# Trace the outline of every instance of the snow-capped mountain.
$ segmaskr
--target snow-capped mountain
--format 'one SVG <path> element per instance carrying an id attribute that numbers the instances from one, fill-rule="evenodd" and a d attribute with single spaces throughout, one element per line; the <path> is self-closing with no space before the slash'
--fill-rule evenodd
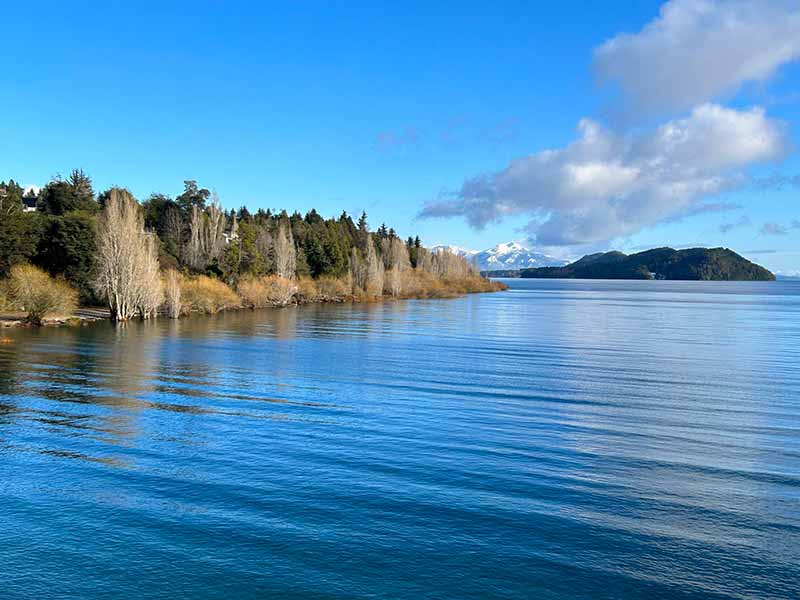
<path id="1" fill-rule="evenodd" d="M 469 250 L 455 246 L 439 245 L 431 248 L 434 252 L 448 249 L 454 253 L 476 261 L 480 270 L 513 270 L 527 268 L 550 266 L 565 266 L 566 261 L 534 251 L 517 242 L 500 243 L 492 248 L 481 251 Z"/>
<path id="2" fill-rule="evenodd" d="M 459 256 L 470 257 L 478 253 L 478 251 L 466 249 L 455 245 L 445 245 L 436 245 L 429 248 L 430 251 L 435 252 L 445 251 L 449 251 Z"/>

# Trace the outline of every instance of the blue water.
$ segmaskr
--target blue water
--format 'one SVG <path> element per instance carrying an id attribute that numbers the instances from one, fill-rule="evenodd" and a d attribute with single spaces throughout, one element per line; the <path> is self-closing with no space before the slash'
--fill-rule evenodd
<path id="1" fill-rule="evenodd" d="M 799 598 L 800 584 L 800 283 L 514 281 L 510 292 L 444 300 L 290 308 L 142 324 L 0 331 L 0 588 L 2 600 L 57 598 L 581 598 Z"/>

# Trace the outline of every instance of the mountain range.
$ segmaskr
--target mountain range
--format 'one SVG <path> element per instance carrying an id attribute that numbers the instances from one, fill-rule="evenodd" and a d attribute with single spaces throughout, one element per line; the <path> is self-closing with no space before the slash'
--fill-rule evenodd
<path id="1" fill-rule="evenodd" d="M 438 245 L 430 248 L 433 252 L 446 249 L 456 254 L 475 261 L 480 271 L 514 270 L 543 267 L 556 267 L 565 265 L 566 261 L 541 253 L 534 251 L 518 242 L 511 241 L 506 243 L 501 243 L 491 248 L 482 251 L 465 249 L 457 246 Z"/>

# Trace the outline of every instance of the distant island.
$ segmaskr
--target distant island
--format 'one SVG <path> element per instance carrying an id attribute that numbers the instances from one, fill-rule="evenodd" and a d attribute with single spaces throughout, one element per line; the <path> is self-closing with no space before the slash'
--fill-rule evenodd
<path id="1" fill-rule="evenodd" d="M 680 250 L 669 248 L 658 248 L 630 255 L 616 251 L 588 255 L 563 267 L 548 267 L 525 269 L 517 271 L 488 271 L 483 274 L 492 277 L 549 278 L 568 279 L 687 280 L 718 281 L 773 281 L 777 278 L 768 270 L 748 260 L 728 248 L 696 248 Z"/>

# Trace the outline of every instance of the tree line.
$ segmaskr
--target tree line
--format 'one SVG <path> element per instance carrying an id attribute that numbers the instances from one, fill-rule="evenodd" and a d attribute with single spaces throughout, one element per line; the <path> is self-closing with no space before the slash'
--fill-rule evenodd
<path id="1" fill-rule="evenodd" d="M 355 221 L 343 211 L 337 218 L 324 218 L 313 209 L 304 214 L 268 210 L 224 210 L 218 197 L 192 180 L 185 181 L 183 193 L 174 198 L 156 193 L 139 203 L 125 188 L 111 188 L 96 195 L 89 175 L 77 168 L 65 178 L 55 177 L 35 195 L 35 211 L 24 210 L 33 201 L 15 181 L 0 182 L 0 279 L 8 278 L 16 264 L 31 264 L 74 287 L 82 305 L 107 305 L 116 321 L 138 316 L 146 319 L 162 311 L 175 316 L 188 310 L 202 310 L 204 292 L 222 299 L 220 284 L 234 293 L 220 306 L 285 304 L 290 302 L 410 296 L 445 295 L 447 291 L 481 291 L 487 284 L 468 261 L 449 253 L 432 253 L 422 246 L 419 237 L 402 238 L 384 224 L 371 232 L 365 212 Z"/>

